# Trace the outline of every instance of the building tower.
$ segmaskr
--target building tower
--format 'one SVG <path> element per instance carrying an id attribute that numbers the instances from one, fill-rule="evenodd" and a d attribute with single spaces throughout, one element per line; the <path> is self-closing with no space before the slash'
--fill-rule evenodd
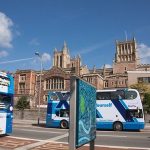
<path id="1" fill-rule="evenodd" d="M 54 66 L 61 68 L 67 68 L 67 65 L 70 64 L 70 59 L 69 50 L 65 41 L 64 42 L 64 43 L 63 47 L 61 51 L 58 51 L 55 47 L 54 52 L 53 63 L 53 67 Z"/>
<path id="2" fill-rule="evenodd" d="M 125 73 L 128 71 L 131 71 L 136 69 L 138 64 L 139 64 L 139 61 L 137 53 L 137 46 L 135 38 L 133 38 L 133 39 L 129 41 L 127 40 L 122 42 L 116 41 L 116 48 L 115 59 L 113 63 L 113 74 L 120 73 L 118 74 Z"/>

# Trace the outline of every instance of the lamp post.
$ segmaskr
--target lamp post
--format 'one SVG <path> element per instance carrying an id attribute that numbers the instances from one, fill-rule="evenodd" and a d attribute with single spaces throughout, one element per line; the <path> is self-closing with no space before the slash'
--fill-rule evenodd
<path id="1" fill-rule="evenodd" d="M 41 92 L 41 82 L 42 70 L 43 66 L 42 65 L 42 57 L 39 52 L 35 52 L 35 55 L 39 57 L 40 59 L 41 66 L 40 67 L 40 82 L 39 93 L 38 106 L 38 126 L 40 123 L 40 106 Z"/>

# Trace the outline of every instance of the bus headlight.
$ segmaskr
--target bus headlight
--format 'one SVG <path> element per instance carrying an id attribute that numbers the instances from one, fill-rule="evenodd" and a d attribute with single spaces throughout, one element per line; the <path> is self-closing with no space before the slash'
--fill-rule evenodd
<path id="1" fill-rule="evenodd" d="M 10 107 L 10 111 L 13 111 L 13 107 L 11 105 Z"/>

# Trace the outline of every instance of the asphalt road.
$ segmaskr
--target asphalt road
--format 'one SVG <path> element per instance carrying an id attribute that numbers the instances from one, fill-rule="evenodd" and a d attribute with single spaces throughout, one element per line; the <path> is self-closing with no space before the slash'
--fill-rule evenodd
<path id="1" fill-rule="evenodd" d="M 150 148 L 150 125 L 149 127 L 145 129 L 140 132 L 122 131 L 123 132 L 107 131 L 97 131 L 97 137 L 95 143 L 97 145 L 101 145 L 114 146 L 119 147 L 117 146 L 126 147 L 133 147 L 136 149 L 141 148 L 146 149 Z M 29 126 L 18 125 L 14 126 L 13 133 L 13 134 L 10 136 L 24 138 L 35 139 L 40 141 L 47 140 L 62 142 L 68 143 L 68 130 L 53 128 L 49 128 L 33 126 Z"/>

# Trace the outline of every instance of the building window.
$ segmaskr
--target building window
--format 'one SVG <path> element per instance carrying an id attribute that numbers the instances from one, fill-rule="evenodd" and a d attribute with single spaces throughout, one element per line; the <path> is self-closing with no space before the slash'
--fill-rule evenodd
<path id="1" fill-rule="evenodd" d="M 138 79 L 138 83 L 150 83 L 150 77 L 139 77 Z"/>
<path id="2" fill-rule="evenodd" d="M 19 94 L 25 94 L 25 83 L 19 83 Z"/>
<path id="3" fill-rule="evenodd" d="M 62 69 L 62 56 L 60 56 L 60 66 Z"/>
<path id="4" fill-rule="evenodd" d="M 64 90 L 64 78 L 59 77 L 55 77 L 53 78 L 47 79 L 46 82 L 46 90 Z"/>
<path id="5" fill-rule="evenodd" d="M 105 88 L 108 87 L 108 81 L 105 81 L 105 85 L 104 83 Z"/>
<path id="6" fill-rule="evenodd" d="M 20 81 L 19 79 L 20 82 L 25 82 L 26 78 L 26 74 L 24 74 L 20 75 L 20 79 L 19 77 Z"/>
<path id="7" fill-rule="evenodd" d="M 49 95 L 45 95 L 45 97 L 44 101 L 47 102 L 48 101 Z"/>
<path id="8" fill-rule="evenodd" d="M 93 78 L 91 77 L 87 77 L 87 82 L 92 83 L 93 83 Z"/>
<path id="9" fill-rule="evenodd" d="M 57 67 L 59 65 L 58 60 L 59 62 L 59 56 L 57 56 L 56 65 Z"/>

